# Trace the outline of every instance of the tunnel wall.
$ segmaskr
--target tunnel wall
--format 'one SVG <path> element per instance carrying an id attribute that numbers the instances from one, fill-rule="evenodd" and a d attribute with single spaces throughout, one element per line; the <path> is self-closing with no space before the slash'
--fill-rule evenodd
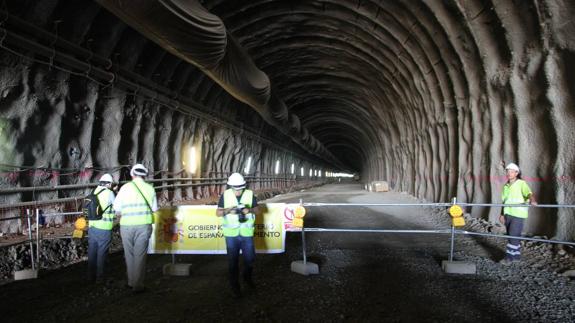
<path id="1" fill-rule="evenodd" d="M 150 98 L 111 86 L 104 86 L 82 75 L 76 75 L 4 52 L 0 56 L 2 63 L 0 70 L 2 89 L 0 101 L 1 126 L 0 163 L 3 169 L 0 188 L 93 183 L 105 172 L 111 173 L 116 181 L 129 180 L 129 166 L 139 162 L 145 165 L 154 179 L 183 177 L 224 178 L 234 171 L 244 173 L 248 157 L 253 158 L 247 175 L 249 184 L 251 177 L 270 177 L 268 181 L 255 182 L 249 186 L 259 190 L 278 188 L 271 178 L 309 178 L 307 171 L 311 168 L 322 169 L 318 165 L 293 152 L 274 146 L 225 126 L 222 122 L 216 123 L 175 111 L 173 107 L 159 104 Z M 211 198 L 220 194 L 225 186 L 213 185 L 159 191 L 161 204 L 169 204 L 184 200 Z M 4 204 L 28 201 L 45 201 L 88 194 L 86 189 L 27 193 L 4 194 L 1 199 Z M 188 167 L 192 161 L 188 149 L 195 146 L 199 168 L 193 173 Z M 1 222 L 3 232 L 16 232 L 20 230 L 18 222 Z M 300 167 L 306 168 L 306 176 L 299 176 Z M 275 164 L 280 161 L 279 174 L 276 175 Z M 297 173 L 291 174 L 292 162 Z M 4 217 L 16 214 L 2 213 Z"/>
<path id="2" fill-rule="evenodd" d="M 463 202 L 500 202 L 505 163 L 516 162 L 541 203 L 573 204 L 575 190 L 573 80 L 575 37 L 575 4 L 568 0 L 423 0 L 355 1 L 205 0 L 201 2 L 234 43 L 234 47 L 268 77 L 275 102 L 284 102 L 275 111 L 282 119 L 288 117 L 303 143 L 313 137 L 351 170 L 360 172 L 364 181 L 387 180 L 395 190 L 408 192 L 429 201 L 445 202 L 454 197 Z M 245 154 L 232 149 L 237 142 L 250 146 L 259 162 L 254 167 L 264 174 L 273 171 L 273 161 L 282 156 L 321 165 L 317 158 L 294 158 L 289 152 L 302 152 L 252 110 L 257 109 L 238 102 L 211 76 L 169 53 L 175 51 L 152 43 L 94 1 L 6 1 L 10 13 L 1 25 L 45 46 L 31 55 L 32 59 L 42 58 L 44 65 L 3 52 L 1 106 L 3 139 L 0 145 L 5 151 L 22 147 L 19 153 L 2 155 L 6 163 L 39 167 L 113 167 L 141 160 L 155 170 L 178 170 L 177 143 L 201 137 L 208 172 L 224 172 L 238 166 Z M 572 209 L 533 209 L 525 229 L 528 233 L 554 235 L 563 239 L 575 239 L 575 221 Z M 38 173 L 33 177 L 11 175 L 2 180 L 8 185 L 30 186 L 37 183 L 87 181 L 97 176 L 88 168 L 75 178 Z M 201 109 L 209 115 L 237 126 L 221 129 L 197 120 L 178 108 L 179 104 Z M 62 51 L 81 61 L 70 75 L 52 63 Z M 496 221 L 500 209 L 475 207 L 467 210 L 474 216 Z M 164 86 L 164 90 L 135 95 L 145 83 Z M 122 76 L 138 83 L 127 90 L 114 85 Z M 32 198 L 29 194 L 9 197 L 17 200 Z M 49 193 L 34 193 L 34 197 L 50 198 Z M 98 75 L 99 86 L 86 77 Z M 285 149 L 269 149 L 280 142 Z M 169 97 L 159 105 L 157 97 Z M 4 37 L 1 46 L 13 38 Z"/>
<path id="3" fill-rule="evenodd" d="M 392 50 L 394 41 L 402 44 L 390 59 L 411 78 L 404 91 L 407 97 L 400 97 L 391 109 L 382 107 L 387 117 L 383 120 L 376 145 L 382 148 L 367 148 L 362 170 L 366 180 L 387 179 L 395 190 L 409 192 L 428 201 L 447 202 L 454 197 L 463 202 L 486 203 L 499 203 L 502 186 L 506 182 L 504 166 L 512 161 L 520 165 L 522 176 L 529 184 L 541 204 L 573 204 L 575 200 L 574 166 L 575 112 L 573 101 L 575 90 L 573 75 L 575 39 L 575 24 L 570 17 L 575 16 L 575 4 L 570 1 L 438 1 L 430 0 L 388 4 L 380 7 L 379 19 L 374 18 L 373 10 L 368 12 L 371 2 L 362 3 L 357 10 L 372 19 L 390 41 Z M 543 234 L 563 239 L 575 239 L 575 215 L 571 208 L 548 209 L 532 208 L 524 231 L 528 234 Z M 474 216 L 496 221 L 501 209 L 474 207 L 467 210 Z"/>

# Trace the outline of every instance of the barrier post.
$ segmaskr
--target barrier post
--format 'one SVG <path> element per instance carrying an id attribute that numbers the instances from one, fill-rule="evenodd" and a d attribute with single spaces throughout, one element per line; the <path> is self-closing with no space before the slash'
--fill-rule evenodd
<path id="1" fill-rule="evenodd" d="M 28 226 L 28 233 L 30 249 L 30 253 L 32 269 L 26 269 L 14 272 L 14 280 L 34 279 L 38 277 L 38 271 L 35 266 L 34 255 L 31 226 L 31 214 L 30 209 L 26 209 L 26 214 Z"/>
<path id="2" fill-rule="evenodd" d="M 291 271 L 304 275 L 317 274 L 319 273 L 319 268 L 317 264 L 311 262 L 307 262 L 306 251 L 305 234 L 305 230 L 303 222 L 303 218 L 305 215 L 305 209 L 303 209 L 303 202 L 300 198 L 300 204 L 297 210 L 294 211 L 294 218 L 295 216 L 294 223 L 301 223 L 302 249 L 303 261 L 293 261 L 291 264 Z M 295 221 L 296 219 L 300 221 Z"/>
<path id="3" fill-rule="evenodd" d="M 175 276 L 189 276 L 191 269 L 191 264 L 187 263 L 176 263 L 176 256 L 172 249 L 171 258 L 171 263 L 165 263 L 162 269 L 164 275 Z M 172 232 L 177 232 L 177 229 L 174 228 L 175 224 L 175 221 L 169 224 L 175 230 Z M 155 219 L 158 219 L 158 215 L 156 215 Z M 173 220 L 177 220 L 174 217 Z M 160 225 L 158 222 L 156 225 Z"/>
<path id="4" fill-rule="evenodd" d="M 452 262 L 453 260 L 454 247 L 455 233 L 455 227 L 453 223 L 452 222 L 451 229 L 451 234 L 450 249 L 449 262 Z M 452 205 L 456 205 L 457 199 L 455 196 L 452 201 Z"/>
<path id="5" fill-rule="evenodd" d="M 40 229 L 40 224 L 39 209 L 36 208 L 36 258 L 37 268 L 40 269 L 40 233 L 39 235 Z"/>
<path id="6" fill-rule="evenodd" d="M 457 203 L 457 199 L 453 197 L 451 206 L 448 212 L 452 219 L 451 227 L 450 250 L 449 260 L 442 261 L 442 268 L 446 273 L 463 274 L 476 274 L 476 266 L 474 263 L 458 261 L 453 261 L 454 248 L 455 236 L 455 226 L 464 226 L 464 221 L 462 216 L 463 214 L 463 210 Z"/>

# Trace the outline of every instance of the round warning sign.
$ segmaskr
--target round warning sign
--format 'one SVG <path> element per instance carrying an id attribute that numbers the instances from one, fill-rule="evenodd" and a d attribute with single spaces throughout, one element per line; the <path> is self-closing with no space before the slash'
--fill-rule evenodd
<path id="1" fill-rule="evenodd" d="M 301 206 L 297 206 L 294 211 L 294 217 L 297 218 L 303 218 L 305 216 L 306 212 L 306 211 L 304 207 L 300 205 Z"/>
<path id="2" fill-rule="evenodd" d="M 449 215 L 450 213 L 451 217 L 455 217 L 454 218 L 462 216 L 463 212 L 463 209 L 458 205 L 454 205 L 449 208 Z"/>
<path id="3" fill-rule="evenodd" d="M 87 222 L 85 218 L 84 217 L 80 217 L 75 221 L 74 226 L 75 224 L 75 229 L 80 230 L 84 230 L 86 228 L 87 224 Z"/>

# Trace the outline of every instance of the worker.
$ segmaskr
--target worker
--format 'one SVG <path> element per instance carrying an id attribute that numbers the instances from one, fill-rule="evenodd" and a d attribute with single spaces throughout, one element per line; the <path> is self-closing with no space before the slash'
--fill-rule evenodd
<path id="1" fill-rule="evenodd" d="M 148 174 L 148 170 L 141 164 L 136 164 L 131 169 L 130 173 L 132 180 L 122 186 L 114 202 L 114 208 L 116 215 L 120 217 L 120 233 L 124 250 L 127 274 L 127 286 L 132 289 L 134 293 L 139 293 L 145 291 L 144 284 L 147 251 L 150 237 L 152 233 L 153 214 L 158 208 L 156 195 L 153 186 L 145 182 L 144 179 Z"/>
<path id="2" fill-rule="evenodd" d="M 258 210 L 257 201 L 253 191 L 246 189 L 246 183 L 244 177 L 238 173 L 233 173 L 228 179 L 227 184 L 229 187 L 220 197 L 216 213 L 218 217 L 223 217 L 223 234 L 225 238 L 227 252 L 229 276 L 229 282 L 234 295 L 237 299 L 242 296 L 239 280 L 239 261 L 240 249 L 244 259 L 243 278 L 244 282 L 249 289 L 255 290 L 255 286 L 252 278 L 253 266 L 255 259 L 255 250 L 253 238 L 254 232 L 255 215 Z"/>
<path id="3" fill-rule="evenodd" d="M 506 176 L 508 180 L 504 186 L 502 192 L 502 204 L 526 204 L 537 205 L 534 195 L 526 182 L 520 178 L 520 169 L 515 163 L 511 163 L 506 166 Z M 500 216 L 500 222 L 505 225 L 507 231 L 507 235 L 514 236 L 520 236 L 525 222 L 528 216 L 528 207 L 504 207 Z M 504 265 L 508 265 L 514 262 L 520 261 L 521 255 L 521 245 L 519 239 L 509 238 L 506 247 L 506 257 L 499 262 Z"/>
<path id="4" fill-rule="evenodd" d="M 115 193 L 111 190 L 113 179 L 111 175 L 106 173 L 100 177 L 99 184 L 92 193 L 97 196 L 99 207 L 102 211 L 100 220 L 90 220 L 88 232 L 88 273 L 90 282 L 101 282 L 104 276 L 105 264 L 111 243 L 113 223 L 114 225 L 115 214 L 112 206 L 115 199 Z"/>

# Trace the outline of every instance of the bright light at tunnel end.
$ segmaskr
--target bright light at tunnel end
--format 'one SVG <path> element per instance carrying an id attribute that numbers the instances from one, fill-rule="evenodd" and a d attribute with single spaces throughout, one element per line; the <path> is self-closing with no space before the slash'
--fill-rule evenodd
<path id="1" fill-rule="evenodd" d="M 345 173 L 333 173 L 332 177 L 354 177 L 354 175 L 353 174 Z"/>

